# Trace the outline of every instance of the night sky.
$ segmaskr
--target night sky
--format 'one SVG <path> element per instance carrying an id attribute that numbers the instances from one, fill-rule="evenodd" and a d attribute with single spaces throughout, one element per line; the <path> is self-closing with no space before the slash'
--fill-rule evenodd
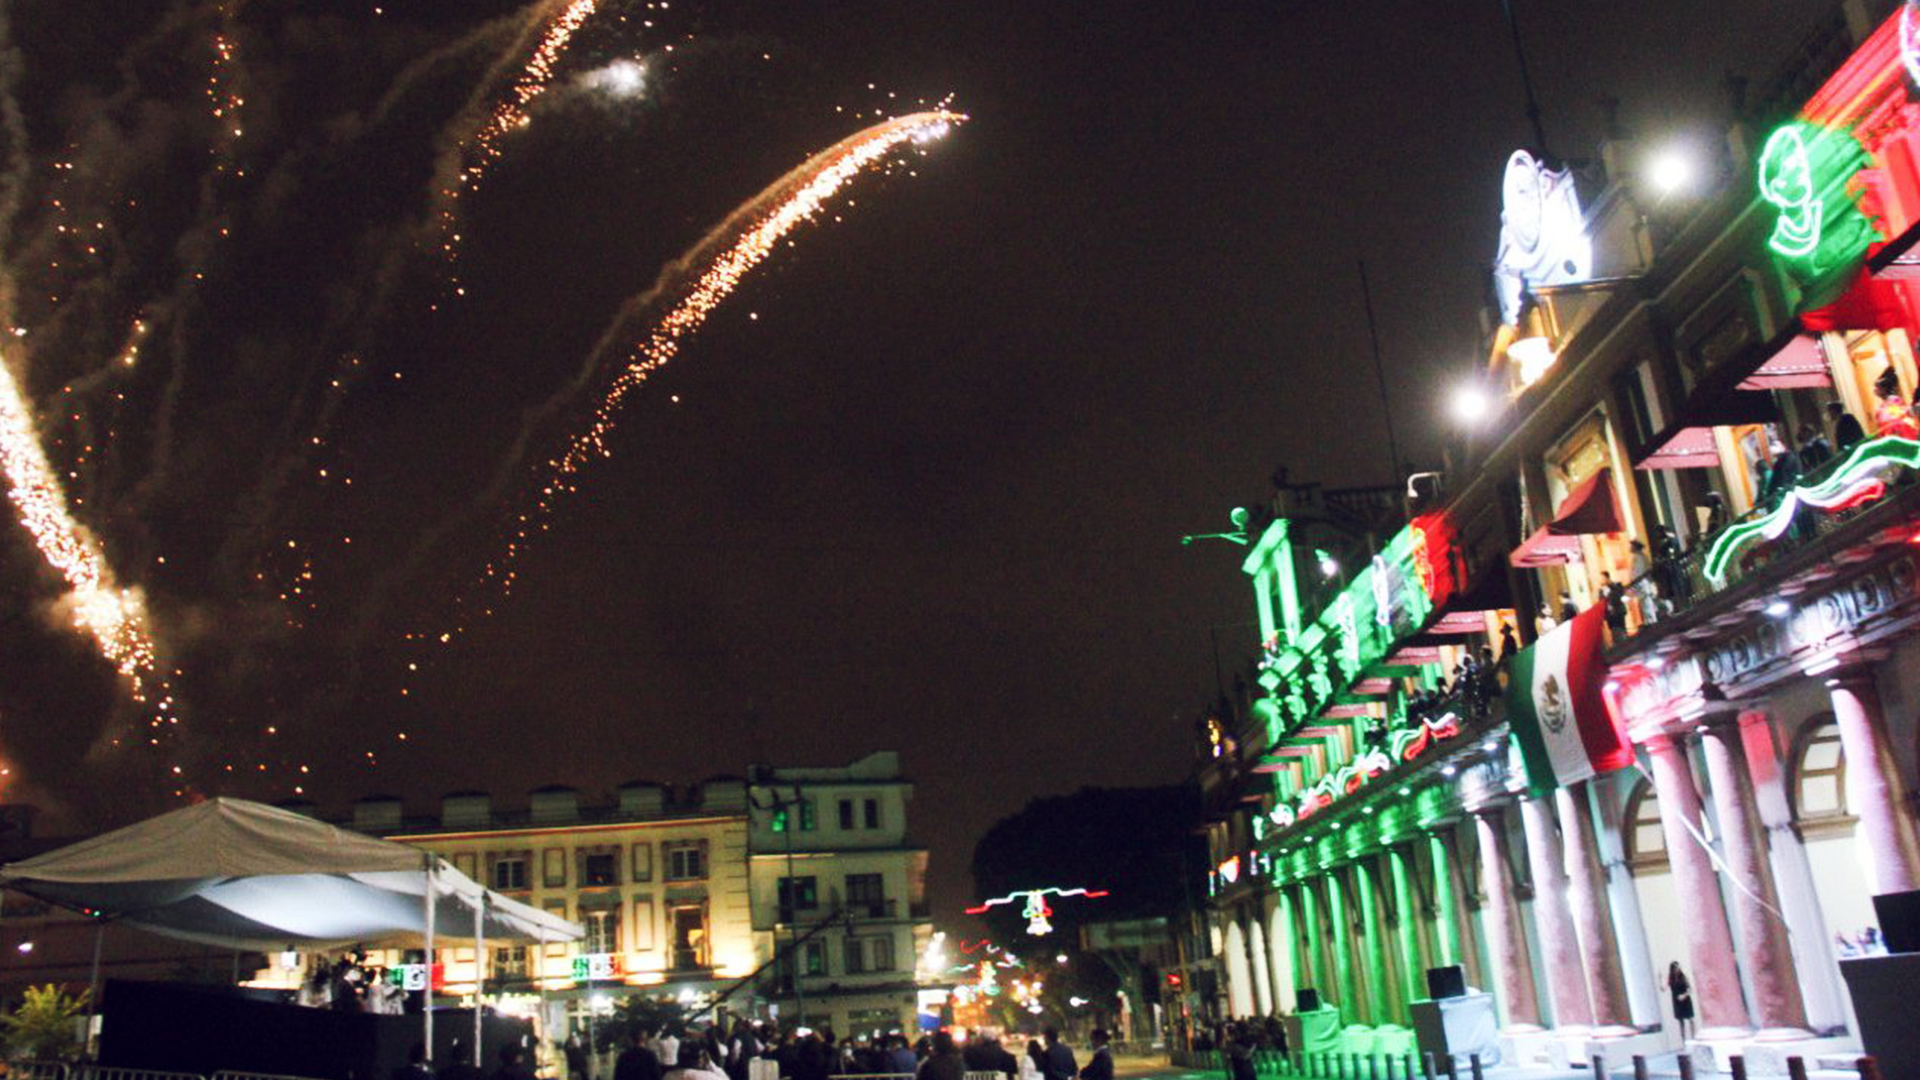
<path id="1" fill-rule="evenodd" d="M 427 220 L 435 154 L 511 87 L 526 10 L 496 0 L 356 3 L 19 0 L 11 5 L 5 189 L 19 203 L 3 235 L 12 324 L 30 331 L 7 356 L 34 394 L 48 446 L 123 581 L 143 588 L 178 684 L 183 719 L 159 747 L 102 748 L 103 735 L 143 716 L 54 604 L 61 590 L 21 529 L 0 549 L 0 735 L 19 797 L 53 808 L 72 827 L 119 823 L 166 804 L 164 776 L 177 763 L 194 791 L 286 799 L 297 783 L 328 808 L 380 791 L 428 812 L 444 791 L 478 786 L 509 806 L 551 781 L 598 793 L 627 778 L 688 782 L 760 761 L 821 765 L 895 747 L 918 782 L 914 830 L 932 849 L 936 912 L 964 906 L 971 846 L 988 825 L 1038 795 L 1185 777 L 1193 718 L 1215 694 L 1214 633 L 1230 678 L 1256 644 L 1239 548 L 1178 538 L 1226 528 L 1229 508 L 1264 498 L 1275 467 L 1338 485 L 1390 480 L 1356 268 L 1368 261 L 1402 457 L 1435 468 L 1445 388 L 1477 363 L 1504 157 L 1531 139 L 1500 3 L 818 3 L 603 2 L 461 216 L 460 297 Z M 864 177 L 753 276 L 621 412 L 610 459 L 588 469 L 523 557 L 504 601 L 479 581 L 592 392 L 528 427 L 525 416 L 569 385 L 621 306 L 734 208 L 809 155 L 875 118 L 947 96 L 973 120 L 884 175 Z M 1609 94 L 1647 150 L 1690 142 L 1706 158 L 1727 117 L 1726 71 L 1763 80 L 1828 3 L 1526 0 L 1519 11 L 1554 153 L 1593 157 Z M 622 98 L 589 77 L 620 57 L 644 60 L 645 90 Z M 244 99 L 236 138 L 210 116 L 209 72 Z M 531 451 L 502 496 L 488 490 L 524 426 Z M 138 312 L 154 327 L 131 369 L 113 359 Z M 214 34 L 236 47 L 216 73 Z"/>

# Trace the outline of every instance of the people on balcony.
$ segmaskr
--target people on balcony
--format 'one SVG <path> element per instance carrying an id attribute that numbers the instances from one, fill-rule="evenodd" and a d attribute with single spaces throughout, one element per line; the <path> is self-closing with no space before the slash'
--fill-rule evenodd
<path id="1" fill-rule="evenodd" d="M 1834 457 L 1833 446 L 1821 431 L 1810 423 L 1802 423 L 1797 430 L 1798 454 L 1802 469 L 1809 473 L 1818 470 Z"/>
<path id="2" fill-rule="evenodd" d="M 1900 395 L 1897 374 L 1890 368 L 1876 380 L 1875 389 L 1877 400 L 1874 416 L 1877 434 L 1881 436 L 1896 436 L 1908 439 L 1920 439 L 1920 419 L 1916 419 L 1910 406 Z"/>
<path id="3" fill-rule="evenodd" d="M 1851 414 L 1841 402 L 1835 401 L 1827 404 L 1826 409 L 1831 426 L 1832 444 L 1835 451 L 1843 454 L 1865 438 L 1864 431 L 1858 419 Z"/>

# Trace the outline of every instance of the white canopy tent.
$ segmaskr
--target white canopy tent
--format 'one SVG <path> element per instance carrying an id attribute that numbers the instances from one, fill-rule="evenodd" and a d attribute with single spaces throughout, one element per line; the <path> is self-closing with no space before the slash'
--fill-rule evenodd
<path id="1" fill-rule="evenodd" d="M 437 937 L 473 942 L 478 956 L 488 939 L 540 942 L 575 941 L 584 935 L 581 926 L 488 890 L 428 852 L 344 830 L 289 811 L 245 800 L 216 798 L 29 859 L 0 866 L 0 885 L 85 914 L 183 940 L 260 951 L 365 945 L 425 948 L 430 958 Z M 431 1048 L 431 1008 L 425 1011 L 426 1045 Z M 476 1008 L 474 1051 L 478 1055 L 480 1009 Z"/>

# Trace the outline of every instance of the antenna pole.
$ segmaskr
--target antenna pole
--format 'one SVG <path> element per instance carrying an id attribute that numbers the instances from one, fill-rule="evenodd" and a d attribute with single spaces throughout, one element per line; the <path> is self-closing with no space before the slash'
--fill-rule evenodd
<path id="1" fill-rule="evenodd" d="M 1363 259 L 1359 263 L 1359 274 L 1382 414 L 1385 423 L 1390 459 L 1390 481 L 1399 483 L 1401 471 L 1401 459 L 1398 450 L 1377 329 L 1377 325 L 1366 264 Z"/>

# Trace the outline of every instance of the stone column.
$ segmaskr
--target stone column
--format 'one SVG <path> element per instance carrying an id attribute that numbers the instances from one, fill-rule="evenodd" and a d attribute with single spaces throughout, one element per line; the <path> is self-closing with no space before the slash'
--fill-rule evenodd
<path id="1" fill-rule="evenodd" d="M 1371 1021 L 1374 1025 L 1404 1022 L 1397 1012 L 1395 987 L 1390 969 L 1385 921 L 1375 874 L 1375 859 L 1369 856 L 1352 864 L 1361 917 L 1363 958 L 1367 981 Z"/>
<path id="2" fill-rule="evenodd" d="M 1223 938 L 1225 953 L 1229 1012 L 1233 1018 L 1242 1019 L 1251 1015 L 1253 1007 L 1244 931 L 1236 918 L 1229 920 Z"/>
<path id="3" fill-rule="evenodd" d="M 1397 916 L 1397 926 L 1404 989 L 1403 1000 L 1409 1002 L 1426 997 L 1425 971 L 1430 964 L 1421 947 L 1420 927 L 1422 920 L 1411 881 L 1412 871 L 1409 866 L 1410 853 L 1397 846 L 1390 849 L 1387 856 L 1390 870 L 1392 894 Z"/>
<path id="4" fill-rule="evenodd" d="M 1344 1023 L 1361 1022 L 1365 1016 L 1363 995 L 1353 961 L 1348 905 L 1345 899 L 1341 871 L 1337 868 L 1326 873 L 1328 923 L 1331 930 L 1332 971 L 1336 981 L 1341 1017 Z"/>
<path id="5" fill-rule="evenodd" d="M 1626 793 L 1638 782 L 1639 772 L 1630 773 L 1588 783 L 1600 810 L 1598 841 L 1625 985 L 1634 1026 L 1658 1027 L 1662 1020 L 1664 992 L 1655 973 L 1637 886 L 1627 859 L 1625 839 L 1622 835 Z"/>
<path id="6" fill-rule="evenodd" d="M 1528 798 L 1520 804 L 1534 888 L 1533 912 L 1542 950 L 1556 1030 L 1580 1030 L 1591 1028 L 1593 1017 L 1581 951 L 1568 901 L 1568 888 L 1564 854 L 1549 805 L 1542 801 Z"/>
<path id="7" fill-rule="evenodd" d="M 1295 1011 L 1295 991 L 1299 985 L 1296 967 L 1295 947 L 1294 916 L 1290 891 L 1285 886 L 1276 890 L 1275 906 L 1268 935 L 1268 943 L 1271 959 L 1271 971 L 1274 982 L 1274 1008 L 1277 1013 L 1291 1013 Z"/>
<path id="8" fill-rule="evenodd" d="M 1670 868 L 1678 896 L 1679 910 L 1674 914 L 1682 920 L 1688 943 L 1691 982 L 1697 999 L 1701 1036 L 1743 1032 L 1751 1028 L 1735 962 L 1735 954 L 1717 876 L 1708 853 L 1701 844 L 1702 805 L 1684 746 L 1675 736 L 1660 733 L 1647 741 Z"/>
<path id="9" fill-rule="evenodd" d="M 1490 953 L 1510 1029 L 1538 1029 L 1540 1019 L 1530 957 L 1515 896 L 1509 860 L 1503 807 L 1496 804 L 1474 810 L 1479 845 L 1482 879 L 1487 902 L 1483 917 Z"/>
<path id="10" fill-rule="evenodd" d="M 1316 989 L 1323 999 L 1330 996 L 1324 978 L 1320 947 L 1322 937 L 1316 890 L 1310 879 L 1302 881 L 1298 887 L 1299 899 L 1295 943 L 1299 984 Z"/>
<path id="11" fill-rule="evenodd" d="M 1779 912 L 1776 889 L 1762 847 L 1762 832 L 1750 774 L 1747 769 L 1738 725 L 1731 716 L 1707 725 L 1702 744 L 1726 865 L 1734 879 L 1732 901 L 1741 939 L 1741 949 L 1754 995 L 1754 1012 L 1762 1029 L 1782 1029 L 1781 1034 L 1804 1030 L 1806 1019 L 1785 925 Z"/>
<path id="12" fill-rule="evenodd" d="M 1771 726 L 1764 713 L 1754 711 L 1741 715 L 1743 743 L 1760 819 L 1767 831 L 1767 849 L 1781 908 L 1790 929 L 1790 943 L 1809 1025 L 1821 1033 L 1847 1028 L 1849 1007 L 1832 944 L 1832 937 L 1818 900 L 1813 875 L 1803 842 L 1793 822 L 1780 755 Z"/>
<path id="13" fill-rule="evenodd" d="M 1263 920 L 1257 911 L 1249 921 L 1247 939 L 1250 956 L 1256 1015 L 1266 1017 L 1273 1014 L 1273 989 Z"/>
<path id="14" fill-rule="evenodd" d="M 1905 806 L 1905 792 L 1892 755 L 1880 699 L 1869 668 L 1857 667 L 1836 672 L 1826 680 L 1844 751 L 1847 809 L 1858 818 L 1859 834 L 1865 842 L 1873 884 L 1877 894 L 1920 889 L 1920 841 L 1916 842 L 1914 827 Z"/>
<path id="15" fill-rule="evenodd" d="M 1595 1024 L 1604 1028 L 1631 1027 L 1631 1008 L 1621 967 L 1619 945 L 1600 865 L 1599 846 L 1590 803 L 1590 783 L 1583 782 L 1558 789 L 1555 795 L 1564 846 L 1569 889 L 1568 900 L 1580 946 Z"/>

